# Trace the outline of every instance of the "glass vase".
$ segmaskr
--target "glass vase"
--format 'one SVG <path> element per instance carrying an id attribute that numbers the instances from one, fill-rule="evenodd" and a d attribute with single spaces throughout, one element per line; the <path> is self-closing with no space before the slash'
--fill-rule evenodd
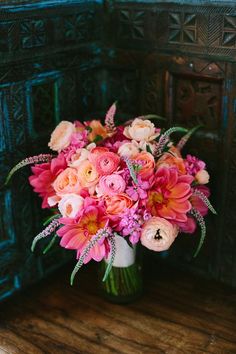
<path id="1" fill-rule="evenodd" d="M 101 266 L 100 286 L 104 297 L 108 300 L 114 303 L 121 303 L 119 304 L 129 303 L 135 300 L 141 296 L 143 288 L 142 268 L 141 249 L 136 245 L 132 247 L 127 243 L 123 237 L 117 235 L 113 237 L 115 237 L 116 249 L 115 258 L 110 272 L 106 280 L 102 282 L 102 277 L 104 274 L 109 261 L 109 256 L 107 261 L 102 261 Z"/>

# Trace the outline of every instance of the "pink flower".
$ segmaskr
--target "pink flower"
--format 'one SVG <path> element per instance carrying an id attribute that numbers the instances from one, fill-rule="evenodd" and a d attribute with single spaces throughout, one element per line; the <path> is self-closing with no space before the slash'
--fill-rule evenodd
<path id="1" fill-rule="evenodd" d="M 79 194 L 81 187 L 77 170 L 73 168 L 66 168 L 64 171 L 59 174 L 53 184 L 53 187 L 55 191 L 58 196 L 65 196 L 63 195 L 68 194 L 72 193 L 75 194 Z"/>
<path id="2" fill-rule="evenodd" d="M 125 209 L 130 208 L 133 206 L 133 202 L 125 193 L 122 193 L 111 196 L 106 196 L 105 198 L 105 202 L 107 214 L 116 215 L 122 214 Z"/>
<path id="3" fill-rule="evenodd" d="M 138 214 L 136 205 L 134 207 L 125 210 L 125 213 L 121 215 L 121 218 L 116 228 L 120 235 L 125 236 L 129 236 L 129 239 L 132 244 L 136 244 L 139 241 L 141 233 L 141 222 L 142 224 L 141 216 Z"/>
<path id="4" fill-rule="evenodd" d="M 200 160 L 196 157 L 188 154 L 184 162 L 186 170 L 187 173 L 191 175 L 195 176 L 199 171 L 204 169 L 206 165 L 203 161 Z"/>
<path id="5" fill-rule="evenodd" d="M 55 129 L 51 135 L 51 139 L 48 145 L 51 149 L 57 151 L 61 152 L 60 151 L 66 148 L 70 145 L 72 135 L 76 132 L 76 128 L 75 128 L 74 124 L 68 121 L 61 121 Z"/>
<path id="6" fill-rule="evenodd" d="M 107 216 L 104 216 L 104 212 L 103 208 L 94 205 L 90 205 L 85 208 L 81 216 L 78 221 L 75 219 L 61 219 L 64 226 L 59 229 L 56 233 L 62 238 L 60 244 L 60 245 L 68 249 L 72 249 L 77 250 L 77 257 L 79 258 L 93 237 L 99 230 L 105 228 L 109 221 Z M 103 238 L 93 246 L 86 258 L 85 257 L 84 263 L 86 263 L 93 259 L 96 261 L 101 261 L 104 257 L 108 257 L 109 251 L 109 246 L 107 238 Z"/>
<path id="7" fill-rule="evenodd" d="M 152 215 L 157 216 L 171 220 L 179 222 L 186 222 L 187 218 L 186 214 L 191 208 L 191 204 L 189 199 L 192 194 L 191 187 L 190 183 L 193 181 L 193 177 L 188 175 L 183 175 L 179 176 L 177 169 L 170 169 L 163 167 L 165 168 L 161 168 L 156 172 L 154 185 L 148 194 L 147 208 L 151 213 Z"/>
<path id="8" fill-rule="evenodd" d="M 58 174 L 60 174 L 66 167 L 66 161 L 63 154 L 59 154 L 56 158 L 52 159 L 51 163 L 45 163 L 36 165 L 31 168 L 33 173 L 33 175 L 29 177 L 29 181 L 33 188 L 35 192 L 39 194 L 43 199 L 42 204 L 42 208 L 49 208 L 48 199 L 55 197 L 55 191 L 52 185 Z"/>
<path id="9" fill-rule="evenodd" d="M 109 175 L 116 171 L 119 165 L 120 161 L 120 159 L 118 155 L 114 153 L 110 152 L 104 152 L 103 154 L 99 154 L 93 161 L 95 167 L 97 171 L 100 175 Z"/>
<path id="10" fill-rule="evenodd" d="M 142 229 L 141 236 L 140 240 L 143 246 L 147 247 L 147 248 L 158 252 L 163 251 L 168 249 L 174 241 L 178 233 L 178 228 L 176 225 L 172 225 L 169 221 L 163 218 L 157 217 L 153 217 L 147 221 L 144 225 Z"/>
<path id="11" fill-rule="evenodd" d="M 143 180 L 147 180 L 148 179 L 152 176 L 154 172 L 155 162 L 154 158 L 152 154 L 147 152 L 142 152 L 137 155 L 136 155 L 134 159 L 132 159 L 132 162 L 140 166 L 140 170 L 139 170 L 138 174 Z"/>
<path id="12" fill-rule="evenodd" d="M 103 176 L 100 178 L 99 185 L 97 188 L 97 191 L 98 195 L 113 195 L 118 194 L 124 192 L 126 185 L 125 181 L 119 174 L 115 173 L 114 174 Z"/>
<path id="13" fill-rule="evenodd" d="M 182 223 L 180 222 L 178 222 L 178 226 L 179 226 L 181 232 L 185 233 L 189 233 L 191 234 L 195 232 L 196 228 L 197 227 L 196 222 L 192 217 L 188 216 L 187 217 L 187 221 Z"/>
<path id="14" fill-rule="evenodd" d="M 147 191 L 150 187 L 150 183 L 147 181 L 142 181 L 142 180 L 139 176 L 138 179 L 138 185 L 133 184 L 133 186 L 129 186 L 126 190 L 126 192 L 130 197 L 132 200 L 137 201 L 140 199 L 146 199 L 148 194 L 147 195 Z"/>
<path id="15" fill-rule="evenodd" d="M 71 193 L 73 194 L 64 195 L 60 201 L 59 200 L 58 208 L 63 217 L 74 218 L 77 216 L 77 215 L 82 209 L 84 202 L 84 198 L 83 198 L 79 195 L 75 194 Z"/>

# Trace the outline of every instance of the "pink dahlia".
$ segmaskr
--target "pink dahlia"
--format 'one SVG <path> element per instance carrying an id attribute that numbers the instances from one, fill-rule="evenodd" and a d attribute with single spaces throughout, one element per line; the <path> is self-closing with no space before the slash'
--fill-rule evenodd
<path id="1" fill-rule="evenodd" d="M 39 194 L 41 198 L 43 198 L 42 204 L 42 208 L 49 208 L 48 199 L 50 197 L 55 197 L 55 191 L 52 185 L 56 178 L 62 171 L 66 169 L 67 165 L 64 155 L 61 153 L 49 163 L 37 164 L 31 168 L 33 173 L 34 174 L 29 177 L 29 181 L 33 188 L 35 192 Z"/>
<path id="2" fill-rule="evenodd" d="M 64 226 L 60 228 L 56 233 L 62 238 L 60 244 L 63 248 L 77 250 L 77 258 L 79 258 L 89 243 L 99 230 L 105 228 L 108 223 L 108 217 L 104 215 L 104 211 L 102 207 L 97 206 L 93 205 L 88 205 L 84 210 L 82 214 L 78 220 L 66 218 L 61 220 Z M 95 245 L 90 251 L 87 257 L 85 258 L 84 263 L 88 263 L 92 259 L 99 261 L 108 256 L 109 250 L 109 244 L 107 238 L 103 238 L 95 244 Z"/>
<path id="3" fill-rule="evenodd" d="M 179 176 L 177 170 L 171 168 L 169 169 L 165 167 L 158 169 L 155 175 L 155 180 L 154 184 L 152 188 L 148 193 L 147 208 L 153 216 L 157 216 L 178 222 L 183 222 L 187 221 L 187 212 L 191 210 L 191 204 L 189 199 L 192 194 L 191 187 L 190 183 L 193 181 L 193 177 L 187 175 L 183 175 Z"/>

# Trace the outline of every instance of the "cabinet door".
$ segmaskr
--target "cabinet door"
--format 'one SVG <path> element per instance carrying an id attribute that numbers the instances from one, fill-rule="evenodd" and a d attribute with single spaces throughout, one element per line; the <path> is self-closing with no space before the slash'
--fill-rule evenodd
<path id="1" fill-rule="evenodd" d="M 182 263 L 184 261 L 191 267 L 206 274 L 212 275 L 230 283 L 234 283 L 235 275 L 230 271 L 235 265 L 234 252 L 236 241 L 232 236 L 231 225 L 234 219 L 227 214 L 230 210 L 229 203 L 229 194 L 232 201 L 235 196 L 232 192 L 232 186 L 228 187 L 229 178 L 233 179 L 229 173 L 233 167 L 232 161 L 229 160 L 234 127 L 235 85 L 232 74 L 233 64 L 200 59 L 186 56 L 168 56 L 155 54 L 147 57 L 143 72 L 143 100 L 142 104 L 144 112 L 156 112 L 167 117 L 168 126 L 183 126 L 190 128 L 198 125 L 202 126 L 188 143 L 184 151 L 197 156 L 205 161 L 211 177 L 210 186 L 212 193 L 211 199 L 213 204 L 218 212 L 218 216 L 208 215 L 207 220 L 207 237 L 201 252 L 196 260 L 191 259 L 200 237 L 199 233 L 192 235 L 180 235 L 176 243 L 170 252 L 172 260 Z"/>

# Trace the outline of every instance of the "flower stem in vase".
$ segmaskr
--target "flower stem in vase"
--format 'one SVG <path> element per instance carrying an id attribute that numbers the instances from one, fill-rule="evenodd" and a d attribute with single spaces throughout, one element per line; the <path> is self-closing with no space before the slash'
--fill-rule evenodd
<path id="1" fill-rule="evenodd" d="M 139 297 L 142 293 L 142 271 L 139 257 L 137 257 L 138 254 L 136 246 L 132 247 L 128 245 L 128 244 L 124 238 L 118 235 L 115 236 L 116 248 L 116 256 L 110 271 L 105 281 L 101 282 L 102 292 L 106 299 L 112 302 L 117 303 L 128 303 L 133 301 Z M 107 261 L 104 261 L 103 260 L 101 270 L 103 276 L 107 266 Z"/>

